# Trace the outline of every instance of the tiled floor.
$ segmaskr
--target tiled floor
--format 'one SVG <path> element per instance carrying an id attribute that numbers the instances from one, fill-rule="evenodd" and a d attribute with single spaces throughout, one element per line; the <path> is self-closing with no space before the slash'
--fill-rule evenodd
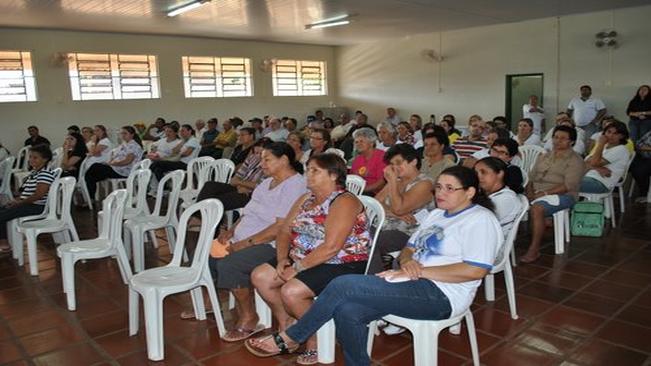
<path id="1" fill-rule="evenodd" d="M 630 206 L 618 229 L 610 231 L 601 239 L 573 238 L 568 252 L 561 256 L 554 256 L 550 236 L 546 237 L 547 245 L 540 261 L 533 265 L 519 266 L 515 269 L 519 320 L 510 319 L 502 277 L 496 279 L 496 302 L 486 303 L 481 288 L 473 306 L 482 364 L 493 365 L 651 365 L 651 206 Z M 141 365 L 148 364 L 143 331 L 137 337 L 129 337 L 127 331 L 127 293 L 113 260 L 98 260 L 77 264 L 77 312 L 67 312 L 62 291 L 59 263 L 54 254 L 54 245 L 46 237 L 39 246 L 40 277 L 30 277 L 27 268 L 20 268 L 7 256 L 0 258 L 0 365 Z M 241 344 L 228 344 L 219 339 L 214 321 L 181 321 L 178 314 L 189 304 L 189 296 L 172 296 L 165 302 L 166 365 L 292 365 L 293 357 L 258 359 L 246 352 Z M 388 336 L 383 335 L 376 340 L 373 357 L 377 365 L 409 365 L 413 361 L 410 335 Z M 465 331 L 458 337 L 443 331 L 440 338 L 439 360 L 442 365 L 469 364 L 469 348 Z M 94 220 L 88 210 L 78 210 L 75 215 L 82 238 L 95 236 Z M 156 252 L 150 247 L 147 254 L 148 266 L 160 265 L 170 260 L 164 245 Z M 527 243 L 527 230 L 520 232 L 518 251 Z M 338 364 L 344 364 L 339 353 Z"/>

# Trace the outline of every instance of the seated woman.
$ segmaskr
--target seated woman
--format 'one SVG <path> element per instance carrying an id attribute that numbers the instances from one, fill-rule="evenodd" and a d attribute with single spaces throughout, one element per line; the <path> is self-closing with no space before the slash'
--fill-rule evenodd
<path id="1" fill-rule="evenodd" d="M 302 167 L 294 158 L 293 149 L 283 142 L 265 144 L 262 153 L 262 167 L 267 178 L 254 189 L 250 202 L 243 208 L 243 214 L 233 227 L 220 233 L 212 248 L 209 263 L 217 288 L 230 290 L 236 301 L 237 318 L 232 329 L 227 331 L 223 339 L 229 343 L 245 339 L 263 329 L 258 323 L 258 317 L 255 310 L 251 273 L 256 267 L 276 257 L 276 251 L 273 244 L 279 229 L 295 201 L 305 194 L 306 188 L 305 178 L 301 175 Z M 195 315 L 191 312 L 183 312 L 182 317 L 189 318 Z"/>
<path id="2" fill-rule="evenodd" d="M 367 351 L 368 323 L 390 314 L 420 320 L 440 320 L 463 314 L 470 306 L 483 277 L 491 270 L 497 248 L 503 240 L 499 224 L 491 211 L 492 203 L 480 189 L 477 176 L 472 169 L 456 166 L 447 169 L 440 175 L 435 187 L 438 209 L 432 211 L 412 236 L 400 256 L 401 269 L 383 272 L 377 275 L 348 275 L 334 279 L 305 314 L 284 332 L 249 340 L 245 344 L 250 352 L 261 357 L 265 357 L 294 351 L 324 324 L 333 318 L 337 329 L 336 335 L 343 350 L 346 365 L 371 365 Z"/>
<path id="3" fill-rule="evenodd" d="M 110 159 L 107 163 L 96 163 L 90 166 L 86 173 L 85 178 L 86 183 L 90 197 L 94 197 L 96 190 L 96 183 L 111 178 L 127 178 L 132 169 L 142 158 L 143 151 L 140 139 L 136 132 L 135 128 L 131 126 L 124 126 L 120 132 L 122 143 L 112 151 Z"/>
<path id="4" fill-rule="evenodd" d="M 396 127 L 397 135 L 397 143 L 405 143 L 413 146 L 416 142 L 413 131 L 411 126 L 408 122 L 404 121 L 399 123 Z"/>
<path id="5" fill-rule="evenodd" d="M 88 152 L 86 147 L 86 143 L 80 133 L 72 132 L 66 136 L 62 148 L 63 150 L 61 162 L 62 176 L 71 176 L 78 178 L 80 168 L 82 163 Z"/>
<path id="6" fill-rule="evenodd" d="M 537 260 L 540 255 L 539 251 L 545 228 L 545 218 L 550 216 L 559 211 L 571 208 L 576 200 L 580 183 L 585 171 L 585 164 L 583 160 L 572 148 L 577 139 L 577 133 L 575 129 L 569 126 L 560 125 L 554 128 L 553 137 L 553 148 L 550 152 L 539 156 L 529 175 L 530 179 L 526 189 L 526 193 L 531 202 L 530 219 L 532 228 L 531 241 L 527 253 L 519 260 L 523 263 L 531 263 Z"/>
<path id="7" fill-rule="evenodd" d="M 310 149 L 304 152 L 299 160 L 303 165 L 305 169 L 306 167 L 307 161 L 313 156 L 324 152 L 332 146 L 330 134 L 327 130 L 323 129 L 312 129 L 309 133 L 309 143 Z"/>
<path id="8" fill-rule="evenodd" d="M 439 123 L 440 126 L 445 129 L 449 137 L 450 145 L 454 144 L 458 138 L 462 137 L 462 132 L 455 128 L 456 118 L 452 115 L 448 114 L 443 116 L 442 120 Z"/>
<path id="9" fill-rule="evenodd" d="M 602 119 L 601 124 L 602 128 L 597 132 L 592 135 L 588 141 L 588 149 L 585 151 L 589 151 L 589 155 L 593 155 L 599 139 L 603 133 L 611 123 L 616 122 L 624 123 L 611 116 L 607 116 Z M 630 138 L 626 142 L 625 146 L 626 146 L 631 155 L 635 150 L 635 145 Z"/>
<path id="10" fill-rule="evenodd" d="M 93 128 L 86 126 L 81 129 L 81 135 L 82 135 L 88 151 L 90 151 L 94 146 L 94 140 L 93 142 L 94 133 Z"/>
<path id="11" fill-rule="evenodd" d="M 579 127 L 575 127 L 575 122 L 570 118 L 568 114 L 564 112 L 559 112 L 556 117 L 556 126 L 567 126 L 575 129 L 577 135 L 577 139 L 572 148 L 576 153 L 582 156 L 584 155 L 586 151 L 584 134 L 585 136 L 585 131 Z M 553 140 L 552 136 L 555 129 L 551 129 L 543 139 L 544 144 L 543 146 L 545 150 L 550 151 L 553 149 Z"/>
<path id="12" fill-rule="evenodd" d="M 172 149 L 169 156 L 162 158 L 160 154 L 151 156 L 153 161 L 150 169 L 159 182 L 166 173 L 178 169 L 185 170 L 190 161 L 198 156 L 201 147 L 199 142 L 195 137 L 195 132 L 192 126 L 188 124 L 185 124 L 179 128 L 181 139 L 176 139 L 177 143 Z M 166 137 L 171 138 L 167 135 L 173 135 L 174 126 L 165 126 Z"/>
<path id="13" fill-rule="evenodd" d="M 29 151 L 29 164 L 32 170 L 26 180 L 19 189 L 19 197 L 6 203 L 0 210 L 0 254 L 8 252 L 12 249 L 7 241 L 7 223 L 12 220 L 17 218 L 41 214 L 43 211 L 47 202 L 48 191 L 55 178 L 52 172 L 47 169 L 47 165 L 52 158 L 52 153 L 48 145 L 41 145 L 32 146 Z"/>
<path id="14" fill-rule="evenodd" d="M 410 117 L 408 122 L 410 126 L 413 133 L 414 141 L 415 141 L 413 145 L 417 149 L 423 146 L 423 135 L 421 130 L 423 125 L 421 116 L 417 114 L 412 114 Z"/>
<path id="15" fill-rule="evenodd" d="M 455 165 L 455 163 L 444 155 L 445 149 L 449 147 L 449 142 L 447 134 L 441 132 L 435 133 L 430 132 L 424 135 L 424 144 L 422 165 L 421 166 L 420 171 L 434 181 L 436 181 L 443 170 Z"/>
<path id="16" fill-rule="evenodd" d="M 309 161 L 306 176 L 309 192 L 297 200 L 279 231 L 276 240 L 277 253 L 275 258 L 257 267 L 251 275 L 252 282 L 259 293 L 270 306 L 281 331 L 287 328 L 295 319 L 299 319 L 311 306 L 316 296 L 335 278 L 344 274 L 363 273 L 367 263 L 370 237 L 363 205 L 356 196 L 345 189 L 346 169 L 344 160 L 333 154 L 320 154 L 312 157 Z M 312 364 L 317 363 L 316 340 L 313 336 L 307 342 L 306 349 L 297 360 L 297 364 Z"/>
<path id="17" fill-rule="evenodd" d="M 164 136 L 152 144 L 151 149 L 147 156 L 152 162 L 173 159 L 178 155 L 178 149 L 179 145 L 182 146 L 182 141 L 179 139 L 178 134 L 179 129 L 176 125 L 168 124 L 163 127 Z"/>
<path id="18" fill-rule="evenodd" d="M 506 183 L 508 180 L 508 165 L 501 159 L 494 157 L 488 157 L 478 161 L 475 165 L 474 168 L 478 176 L 480 187 L 487 194 L 494 205 L 494 212 L 501 226 L 504 238 L 506 238 L 513 226 L 515 220 L 521 212 L 523 208 L 516 192 L 510 189 Z M 496 257 L 495 264 L 498 264 L 502 259 L 504 252 L 503 243 L 500 243 Z"/>
<path id="19" fill-rule="evenodd" d="M 649 189 L 651 177 L 651 131 L 645 134 L 638 139 L 636 145 L 636 151 L 637 153 L 630 167 L 631 173 L 639 190 L 640 197 L 636 198 L 635 202 L 640 203 L 647 203 L 647 197 Z"/>
<path id="20" fill-rule="evenodd" d="M 520 166 L 522 162 L 518 155 L 519 154 L 518 143 L 514 140 L 510 138 L 499 138 L 493 142 L 489 152 L 490 156 L 500 159 L 507 165 L 505 178 L 505 184 L 517 194 L 525 193 L 523 185 L 525 172 Z"/>
<path id="21" fill-rule="evenodd" d="M 294 149 L 295 156 L 297 161 L 301 162 L 305 154 L 303 150 L 303 147 L 305 140 L 302 135 L 299 131 L 293 131 L 288 134 L 286 142 Z"/>
<path id="22" fill-rule="evenodd" d="M 386 152 L 389 149 L 397 143 L 397 132 L 392 124 L 388 122 L 380 122 L 376 127 L 379 139 L 377 146 L 378 149 Z"/>
<path id="23" fill-rule="evenodd" d="M 380 191 L 385 184 L 383 177 L 383 171 L 386 165 L 383 159 L 384 151 L 374 148 L 377 140 L 377 135 L 373 129 L 364 127 L 356 130 L 353 134 L 355 148 L 357 152 L 357 155 L 352 162 L 350 173 L 360 176 L 366 180 L 365 194 L 373 195 Z"/>
<path id="24" fill-rule="evenodd" d="M 385 222 L 379 235 L 375 250 L 369 268 L 369 274 L 381 272 L 384 268 L 382 258 L 389 253 L 402 250 L 407 243 L 408 239 L 418 227 L 418 217 L 427 215 L 429 210 L 435 208 L 432 192 L 434 188 L 433 179 L 420 172 L 421 162 L 416 150 L 409 144 L 398 144 L 389 149 L 386 153 L 384 158 L 387 165 L 384 171 L 384 176 L 387 184 L 375 197 L 383 206 L 386 216 Z"/>
<path id="25" fill-rule="evenodd" d="M 542 143 L 539 135 L 534 133 L 534 125 L 533 121 L 529 118 L 522 118 L 518 123 L 517 134 L 515 139 L 520 146 L 529 145 L 541 146 Z"/>
<path id="26" fill-rule="evenodd" d="M 600 136 L 593 153 L 585 159 L 588 170 L 580 182 L 579 192 L 590 193 L 607 193 L 611 191 L 623 176 L 627 168 L 630 158 L 630 154 L 626 146 L 629 135 L 626 125 L 623 122 L 618 121 L 609 123 Z"/>
<path id="27" fill-rule="evenodd" d="M 229 183 L 225 183 L 213 181 L 206 182 L 200 191 L 197 196 L 197 202 L 203 200 L 210 198 L 216 198 L 220 200 L 224 206 L 225 211 L 232 210 L 244 207 L 250 200 L 253 192 L 261 181 L 265 178 L 262 163 L 262 153 L 265 147 L 272 144 L 272 140 L 263 137 L 255 143 L 249 154 L 241 165 L 235 171 Z"/>
<path id="28" fill-rule="evenodd" d="M 90 167 L 93 163 L 107 163 L 109 160 L 111 155 L 111 151 L 113 148 L 113 144 L 108 137 L 106 128 L 102 125 L 95 125 L 94 128 L 92 139 L 92 147 L 88 149 L 87 159 L 89 160 L 85 163 Z"/>

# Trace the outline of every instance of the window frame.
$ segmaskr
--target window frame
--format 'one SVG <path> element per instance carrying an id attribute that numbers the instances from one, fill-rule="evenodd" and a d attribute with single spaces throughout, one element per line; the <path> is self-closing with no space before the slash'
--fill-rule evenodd
<path id="1" fill-rule="evenodd" d="M 298 97 L 321 96 L 328 96 L 327 62 L 323 60 L 306 60 L 284 59 L 279 59 L 274 62 L 272 70 L 272 93 L 274 97 Z M 320 86 L 320 92 L 316 93 L 306 92 L 306 87 L 310 85 L 304 81 L 307 79 L 319 80 L 319 84 L 314 84 Z M 320 77 L 316 78 L 310 77 L 306 78 L 305 68 L 314 68 L 318 67 Z M 284 89 L 279 89 L 280 85 L 289 86 L 295 85 L 296 93 L 289 93 L 290 88 Z M 296 77 L 278 76 L 278 74 L 290 74 L 295 73 Z M 287 83 L 279 82 L 282 80 L 289 81 L 293 79 L 296 80 L 295 83 Z M 294 67 L 294 71 L 289 70 Z M 281 67 L 286 69 L 279 70 Z M 309 65 L 311 64 L 319 64 L 317 65 Z M 294 62 L 294 65 L 289 64 Z"/>
<path id="2" fill-rule="evenodd" d="M 0 103 L 24 103 L 37 102 L 39 101 L 35 70 L 33 61 L 34 59 L 32 50 L 1 49 L 0 53 L 19 53 L 19 59 L 14 59 L 20 62 L 21 66 L 20 73 L 21 75 L 17 77 L 2 77 L 2 72 L 5 71 L 11 72 L 11 70 L 4 70 L 0 69 L 0 84 L 4 80 L 19 80 L 22 82 L 22 86 L 13 86 L 9 84 L 6 88 L 9 89 L 19 87 L 24 89 L 24 94 L 0 94 Z M 21 97 L 12 99 L 2 100 L 4 95 L 10 96 L 15 95 Z M 4 86 L 0 85 L 0 90 L 4 89 Z M 28 68 L 24 67 L 27 62 Z M 7 57 L 7 61 L 12 60 Z M 1 57 L 0 55 L 0 60 L 4 60 Z M 19 71 L 16 68 L 15 71 Z"/>
<path id="3" fill-rule="evenodd" d="M 189 99 L 222 98 L 248 98 L 254 96 L 254 84 L 251 66 L 253 60 L 249 57 L 237 56 L 192 56 L 189 55 L 181 57 L 181 61 L 182 71 L 181 75 L 183 84 L 184 98 Z M 198 77 L 194 79 L 203 79 L 208 80 L 213 79 L 213 83 L 204 83 L 205 86 L 213 86 L 215 90 L 193 91 L 197 93 L 205 93 L 205 95 L 193 95 L 192 85 L 198 85 L 192 83 L 192 78 L 190 69 L 192 65 L 212 65 L 212 76 L 207 76 L 202 78 Z M 236 79 L 243 78 L 244 91 L 243 95 L 232 94 L 235 90 L 228 91 L 224 87 L 228 84 L 224 81 L 230 78 Z M 224 76 L 224 65 L 241 65 L 244 76 Z M 190 62 L 191 58 L 200 59 L 211 60 L 211 63 L 205 62 Z M 233 60 L 235 59 L 242 59 L 242 64 L 223 62 L 226 60 Z M 202 72 L 210 72 L 211 70 L 206 69 Z M 229 70 L 226 72 L 234 72 L 237 70 Z"/>

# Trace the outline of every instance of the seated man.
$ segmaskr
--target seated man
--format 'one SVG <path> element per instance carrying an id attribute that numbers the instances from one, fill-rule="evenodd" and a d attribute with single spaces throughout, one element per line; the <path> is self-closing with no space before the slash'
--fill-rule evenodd
<path id="1" fill-rule="evenodd" d="M 463 160 L 463 165 L 472 169 L 477 161 L 490 156 L 490 149 L 494 141 L 498 139 L 509 139 L 510 135 L 508 130 L 501 128 L 498 127 L 494 128 L 490 128 L 487 135 L 486 142 L 486 148 L 480 150 L 473 153 L 467 158 Z"/>
<path id="2" fill-rule="evenodd" d="M 144 140 L 157 141 L 162 138 L 165 137 L 165 133 L 164 129 L 166 122 L 164 118 L 158 117 L 153 124 L 148 127 L 142 139 Z"/>
<path id="3" fill-rule="evenodd" d="M 40 136 L 38 127 L 36 126 L 29 126 L 27 130 L 28 130 L 29 137 L 25 140 L 24 145 L 25 146 L 50 145 L 50 141 L 47 138 Z"/>
<path id="4" fill-rule="evenodd" d="M 217 129 L 218 122 L 217 118 L 210 118 L 207 123 L 207 129 L 202 135 L 200 142 L 202 148 L 201 149 L 199 155 L 200 157 L 205 156 L 212 156 L 216 149 L 214 146 L 214 142 L 220 132 Z"/>
<path id="5" fill-rule="evenodd" d="M 457 139 L 452 146 L 452 147 L 462 160 L 469 158 L 474 153 L 487 148 L 487 141 L 483 136 L 484 130 L 482 121 L 475 118 L 470 120 L 468 129 L 469 135 Z"/>

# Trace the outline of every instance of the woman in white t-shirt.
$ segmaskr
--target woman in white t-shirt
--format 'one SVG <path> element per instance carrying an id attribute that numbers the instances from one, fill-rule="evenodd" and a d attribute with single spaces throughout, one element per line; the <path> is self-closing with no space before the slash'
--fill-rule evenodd
<path id="1" fill-rule="evenodd" d="M 133 126 L 123 126 L 120 132 L 121 144 L 111 151 L 111 155 L 109 159 L 106 163 L 96 163 L 90 166 L 85 175 L 85 179 L 90 197 L 94 197 L 96 190 L 96 183 L 111 178 L 126 178 L 137 163 L 141 161 L 143 153 L 142 143 Z"/>
<path id="2" fill-rule="evenodd" d="M 167 172 L 179 169 L 184 170 L 187 168 L 187 164 L 193 159 L 197 157 L 201 148 L 199 141 L 195 137 L 195 132 L 192 126 L 188 124 L 183 124 L 179 130 L 181 138 L 176 140 L 177 142 L 175 147 L 173 147 L 166 158 L 159 158 L 153 161 L 150 169 L 159 182 Z M 175 128 L 174 126 L 166 126 L 166 130 L 170 128 L 170 136 Z"/>
<path id="3" fill-rule="evenodd" d="M 475 171 L 458 165 L 445 170 L 439 177 L 435 189 L 438 209 L 433 210 L 412 236 L 400 256 L 401 270 L 383 272 L 376 275 L 346 275 L 334 278 L 306 313 L 283 333 L 247 340 L 245 344 L 248 350 L 257 356 L 264 357 L 293 351 L 332 318 L 336 322 L 338 343 L 342 346 L 346 365 L 370 365 L 370 359 L 366 351 L 368 332 L 367 323 L 389 314 L 423 320 L 439 320 L 463 314 L 472 302 L 483 277 L 491 270 L 497 248 L 503 240 L 500 225 L 490 209 L 492 203 L 479 187 L 479 182 Z"/>
<path id="4" fill-rule="evenodd" d="M 182 143 L 178 136 L 179 128 L 176 124 L 168 124 L 163 128 L 165 136 L 151 145 L 151 150 L 146 157 L 153 161 L 170 160 L 178 160 L 178 154 L 179 150 L 177 149 Z"/>
<path id="5" fill-rule="evenodd" d="M 600 194 L 610 192 L 622 177 L 626 171 L 630 158 L 630 154 L 626 146 L 629 135 L 626 125 L 618 120 L 610 123 L 599 137 L 595 148 L 592 154 L 586 158 L 586 164 L 589 169 L 581 181 L 579 192 Z"/>
<path id="6" fill-rule="evenodd" d="M 106 127 L 102 125 L 95 125 L 94 128 L 94 133 L 91 139 L 93 143 L 91 144 L 91 148 L 88 149 L 87 160 L 86 164 L 90 167 L 95 163 L 105 163 L 109 160 L 113 146 L 112 143 L 108 137 Z"/>
<path id="7" fill-rule="evenodd" d="M 487 194 L 494 205 L 494 212 L 499 222 L 502 229 L 503 237 L 506 238 L 513 226 L 515 220 L 522 210 L 522 204 L 517 194 L 506 185 L 507 177 L 509 173 L 508 166 L 503 160 L 495 157 L 488 157 L 478 161 L 474 167 L 479 179 L 481 189 Z M 494 264 L 496 264 L 500 262 L 504 253 L 503 243 L 500 243 Z"/>
<path id="8" fill-rule="evenodd" d="M 527 145 L 533 145 L 540 146 L 542 143 L 539 135 L 534 133 L 534 125 L 533 121 L 529 118 L 522 118 L 518 123 L 518 132 L 515 139 L 520 146 Z"/>

